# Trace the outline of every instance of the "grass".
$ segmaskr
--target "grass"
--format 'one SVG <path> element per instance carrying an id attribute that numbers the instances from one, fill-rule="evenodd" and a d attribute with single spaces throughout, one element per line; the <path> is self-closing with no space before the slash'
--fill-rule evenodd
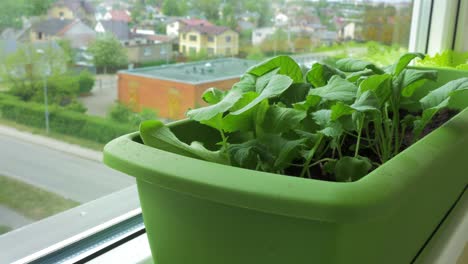
<path id="1" fill-rule="evenodd" d="M 12 228 L 8 226 L 2 225 L 0 225 L 0 235 L 5 234 L 3 233 L 7 233 L 12 230 Z"/>
<path id="2" fill-rule="evenodd" d="M 102 151 L 104 147 L 104 144 L 98 143 L 93 141 L 70 136 L 54 132 L 46 133 L 45 129 L 36 128 L 21 124 L 19 124 L 13 121 L 2 118 L 0 118 L 0 124 L 3 125 L 15 128 L 18 130 L 35 134 L 48 137 L 69 143 L 81 146 L 87 148 L 99 151 Z"/>
<path id="3" fill-rule="evenodd" d="M 10 208 L 27 217 L 34 220 L 39 220 L 77 206 L 79 203 L 70 199 L 66 199 L 58 195 L 12 178 L 0 175 L 0 204 Z"/>

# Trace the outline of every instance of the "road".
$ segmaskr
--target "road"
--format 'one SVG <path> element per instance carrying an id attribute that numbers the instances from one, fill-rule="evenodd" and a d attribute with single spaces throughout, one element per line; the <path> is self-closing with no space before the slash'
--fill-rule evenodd
<path id="1" fill-rule="evenodd" d="M 62 196 L 76 201 L 82 203 L 88 202 L 129 186 L 135 183 L 134 178 L 128 176 L 108 168 L 101 163 L 76 156 L 48 148 L 47 147 L 23 141 L 0 134 L 0 174 L 18 179 L 58 194 Z"/>

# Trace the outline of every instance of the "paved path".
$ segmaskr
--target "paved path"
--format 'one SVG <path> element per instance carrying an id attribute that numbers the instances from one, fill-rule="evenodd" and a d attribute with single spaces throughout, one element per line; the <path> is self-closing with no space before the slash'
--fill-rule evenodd
<path id="1" fill-rule="evenodd" d="M 0 205 L 0 225 L 4 225 L 13 228 L 11 229 L 16 229 L 29 224 L 35 221 L 29 219 L 13 210 L 7 207 Z"/>
<path id="2" fill-rule="evenodd" d="M 87 113 L 91 115 L 95 115 L 105 117 L 112 106 L 116 101 L 118 97 L 117 89 L 117 75 L 97 75 L 95 85 L 91 91 L 91 95 L 82 97 L 81 96 L 78 100 L 84 104 L 88 108 Z"/>
<path id="3" fill-rule="evenodd" d="M 58 194 L 66 198 L 72 199 L 81 203 L 87 202 L 98 198 L 129 186 L 135 183 L 134 179 L 126 175 L 113 170 L 107 167 L 98 161 L 81 157 L 77 155 L 72 155 L 61 150 L 52 149 L 46 146 L 40 137 L 30 134 L 28 142 L 26 141 L 6 135 L 0 134 L 0 174 L 18 179 Z M 60 148 L 66 148 L 66 144 Z M 58 141 L 53 143 L 59 145 Z M 31 141 L 37 141 L 32 144 Z"/>

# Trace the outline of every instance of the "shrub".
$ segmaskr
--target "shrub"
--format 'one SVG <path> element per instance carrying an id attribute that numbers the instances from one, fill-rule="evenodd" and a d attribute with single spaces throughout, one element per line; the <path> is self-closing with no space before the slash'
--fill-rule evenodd
<path id="1" fill-rule="evenodd" d="M 133 126 L 126 124 L 118 123 L 104 118 L 91 116 L 75 111 L 70 111 L 58 106 L 51 106 L 49 109 L 49 119 L 51 131 L 93 141 L 100 143 L 105 143 L 117 137 L 131 132 L 135 130 Z M 2 118 L 14 121 L 21 124 L 41 128 L 45 127 L 44 105 L 32 102 L 24 102 L 14 97 L 3 94 L 0 94 L 0 114 Z"/>
<path id="2" fill-rule="evenodd" d="M 95 83 L 95 78 L 93 74 L 91 74 L 88 70 L 84 70 L 82 71 L 81 71 L 78 77 L 79 87 L 79 92 L 80 94 L 89 93 L 92 89 Z"/>

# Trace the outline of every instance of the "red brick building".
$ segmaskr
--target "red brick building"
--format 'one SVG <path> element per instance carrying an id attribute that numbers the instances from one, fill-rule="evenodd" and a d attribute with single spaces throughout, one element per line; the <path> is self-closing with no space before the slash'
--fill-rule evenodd
<path id="1" fill-rule="evenodd" d="M 231 88 L 233 84 L 239 81 L 239 77 L 251 66 L 256 63 L 252 61 L 233 58 L 224 58 L 213 60 L 189 63 L 183 63 L 121 71 L 118 74 L 118 97 L 119 101 L 132 107 L 136 111 L 140 111 L 144 108 L 149 108 L 157 111 L 158 117 L 176 120 L 184 118 L 187 110 L 204 105 L 201 95 L 207 88 L 214 87 L 225 90 Z"/>

